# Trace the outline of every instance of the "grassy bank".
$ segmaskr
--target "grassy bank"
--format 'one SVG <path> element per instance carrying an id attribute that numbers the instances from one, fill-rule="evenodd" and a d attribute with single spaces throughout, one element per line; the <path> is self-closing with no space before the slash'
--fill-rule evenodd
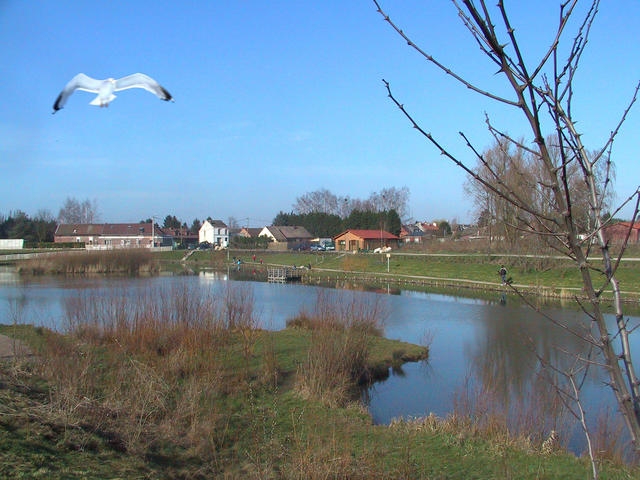
<path id="1" fill-rule="evenodd" d="M 250 368 L 230 365 L 222 372 L 217 362 L 197 372 L 182 373 L 178 387 L 162 374 L 153 356 L 126 356 L 120 364 L 104 363 L 106 352 L 100 352 L 101 362 L 89 368 L 84 360 L 85 376 L 92 376 L 93 389 L 101 390 L 115 380 L 125 383 L 117 390 L 124 391 L 118 403 L 109 404 L 106 393 L 70 397 L 70 379 L 55 379 L 43 374 L 40 367 L 23 359 L 2 363 L 0 390 L 1 403 L 0 426 L 0 476 L 7 478 L 129 478 L 217 478 L 352 479 L 449 478 L 588 479 L 589 465 L 559 450 L 546 451 L 526 438 L 509 438 L 507 431 L 481 431 L 472 427 L 466 418 L 437 419 L 433 417 L 413 422 L 399 422 L 389 426 L 373 426 L 363 409 L 354 402 L 335 407 L 321 398 L 309 397 L 296 389 L 297 366 L 305 361 L 310 332 L 287 330 L 257 340 L 255 355 L 263 357 Z M 639 471 L 603 462 L 601 478 L 614 479 L 638 478 Z M 43 353 L 51 349 L 50 343 L 62 342 L 69 347 L 68 339 L 52 339 L 47 331 L 38 333 L 34 341 L 45 345 Z M 411 346 L 381 343 L 380 351 L 411 350 Z M 270 364 L 277 361 L 277 380 Z M 77 349 L 67 360 L 77 362 Z M 91 356 L 96 353 L 89 349 L 82 355 Z M 206 373 L 211 366 L 216 374 Z"/>
<path id="2" fill-rule="evenodd" d="M 262 251 L 256 252 L 256 261 L 251 260 L 254 252 L 231 252 L 243 260 L 243 268 L 264 270 L 268 265 L 278 265 L 312 267 L 304 273 L 307 278 L 325 279 L 350 278 L 366 281 L 381 280 L 404 284 L 416 284 L 458 288 L 471 288 L 479 290 L 503 290 L 498 271 L 503 264 L 508 268 L 514 287 L 523 293 L 543 296 L 568 298 L 581 294 L 582 284 L 579 270 L 570 260 L 548 257 L 479 254 L 475 253 L 428 253 L 399 250 L 391 253 L 388 263 L 385 254 L 364 253 L 360 254 L 333 252 L 307 252 L 303 253 Z M 640 261 L 627 260 L 621 263 L 617 276 L 626 299 L 632 302 L 640 301 Z M 189 264 L 198 267 L 224 264 L 227 254 L 223 252 L 198 252 L 189 259 Z M 603 300 L 611 296 L 603 275 L 595 273 L 596 284 L 600 277 L 604 288 Z M 595 258 L 592 266 L 597 269 L 600 263 Z"/>
<path id="3" fill-rule="evenodd" d="M 419 251 L 408 249 L 394 250 L 388 259 L 385 254 L 329 252 L 285 252 L 233 250 L 229 251 L 176 251 L 152 253 L 145 249 L 133 249 L 97 252 L 82 252 L 64 253 L 17 262 L 19 272 L 28 274 L 67 273 L 121 273 L 128 274 L 151 273 L 163 270 L 179 273 L 190 270 L 235 268 L 236 264 L 233 259 L 242 259 L 242 269 L 266 275 L 266 268 L 272 265 L 305 267 L 305 278 L 314 280 L 349 279 L 392 282 L 401 285 L 405 284 L 428 285 L 444 288 L 466 288 L 480 290 L 504 290 L 497 272 L 502 264 L 507 267 L 514 286 L 520 293 L 559 298 L 571 298 L 581 294 L 582 282 L 579 270 L 571 260 L 546 256 L 479 253 L 475 252 Z M 616 274 L 626 301 L 637 303 L 640 299 L 640 260 L 623 260 Z M 594 257 L 592 263 L 596 285 L 600 281 L 604 289 L 603 302 L 611 297 L 604 275 L 599 274 L 600 260 Z M 627 256 L 635 258 L 636 252 L 630 251 Z"/>
<path id="4" fill-rule="evenodd" d="M 557 445 L 544 449 L 538 435 L 511 437 L 506 427 L 495 424 L 483 429 L 462 414 L 375 427 L 358 401 L 358 383 L 379 372 L 425 356 L 425 347 L 387 340 L 379 336 L 380 305 L 359 303 L 349 292 L 322 291 L 310 311 L 300 312 L 282 332 L 262 331 L 256 323 L 250 289 L 228 285 L 208 296 L 195 296 L 186 283 L 128 300 L 119 295 L 104 299 L 86 294 L 66 301 L 65 335 L 22 325 L 2 326 L 0 332 L 26 341 L 36 355 L 0 361 L 0 478 L 247 478 L 251 479 L 488 478 L 588 478 L 589 464 L 562 452 Z M 640 472 L 602 461 L 602 479 L 635 478 Z"/>

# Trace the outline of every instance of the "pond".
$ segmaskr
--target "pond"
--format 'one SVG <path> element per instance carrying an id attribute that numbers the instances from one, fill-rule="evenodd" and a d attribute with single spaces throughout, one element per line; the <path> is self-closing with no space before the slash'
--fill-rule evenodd
<path id="1" fill-rule="evenodd" d="M 364 301 L 383 300 L 385 314 L 384 331 L 388 338 L 429 345 L 430 355 L 427 361 L 405 364 L 401 370 L 393 371 L 387 381 L 376 383 L 362 394 L 375 423 L 388 423 L 398 417 L 419 417 L 433 413 L 442 417 L 453 412 L 501 412 L 524 427 L 533 426 L 568 431 L 570 447 L 579 454 L 584 444 L 580 433 L 559 424 L 548 411 L 557 402 L 539 366 L 539 358 L 550 361 L 566 370 L 572 368 L 576 355 L 590 356 L 589 346 L 563 328 L 557 327 L 530 308 L 508 295 L 482 299 L 423 291 L 402 290 L 382 287 L 372 291 L 353 292 Z M 228 274 L 202 271 L 199 275 L 128 278 L 116 277 L 40 277 L 24 280 L 7 268 L 0 270 L 0 322 L 31 323 L 57 329 L 64 328 L 64 301 L 83 292 L 108 292 L 116 289 L 134 296 L 147 289 L 186 283 L 205 292 L 218 288 L 231 280 Z M 311 311 L 316 301 L 318 289 L 327 287 L 259 282 L 243 282 L 251 287 L 261 327 L 275 330 L 284 328 L 286 320 L 293 317 L 303 309 Z M 587 372 L 576 370 L 576 380 L 583 382 L 584 402 L 595 423 L 600 412 L 615 411 L 613 395 L 604 384 L 606 380 L 598 370 L 592 369 Z M 544 312 L 571 328 L 580 329 L 584 315 L 577 310 L 558 307 L 545 307 Z M 636 352 L 640 349 L 638 341 L 632 346 Z M 631 316 L 630 321 L 637 323 L 639 319 Z"/>

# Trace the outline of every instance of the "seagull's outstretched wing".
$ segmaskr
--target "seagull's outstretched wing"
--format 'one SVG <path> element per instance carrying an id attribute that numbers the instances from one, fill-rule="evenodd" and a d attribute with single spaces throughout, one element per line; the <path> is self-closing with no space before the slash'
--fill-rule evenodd
<path id="1" fill-rule="evenodd" d="M 82 73 L 79 73 L 69 81 L 57 98 L 53 106 L 54 113 L 63 108 L 67 100 L 73 92 L 77 89 L 95 93 L 98 93 L 103 80 L 94 79 Z"/>
<path id="2" fill-rule="evenodd" d="M 173 98 L 169 92 L 151 77 L 141 73 L 136 73 L 116 80 L 116 83 L 114 91 L 118 91 L 133 88 L 142 88 L 154 94 L 164 101 L 173 101 Z"/>

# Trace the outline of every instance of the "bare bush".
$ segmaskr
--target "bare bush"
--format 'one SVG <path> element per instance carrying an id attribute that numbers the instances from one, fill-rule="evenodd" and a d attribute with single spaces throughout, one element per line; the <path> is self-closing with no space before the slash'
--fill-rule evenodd
<path id="1" fill-rule="evenodd" d="M 372 296 L 369 301 L 350 292 L 338 291 L 320 290 L 317 296 L 313 315 L 304 314 L 306 326 L 311 329 L 308 355 L 306 360 L 300 368 L 298 378 L 298 388 L 305 395 L 320 399 L 327 404 L 334 405 L 343 404 L 352 398 L 355 384 L 367 377 L 367 362 L 369 354 L 369 343 L 372 335 L 379 335 L 381 331 L 383 311 L 378 296 Z"/>
<path id="2" fill-rule="evenodd" d="M 215 445 L 224 443 L 225 425 L 230 419 L 216 407 L 216 400 L 229 392 L 247 388 L 229 372 L 227 363 L 234 353 L 227 351 L 238 341 L 231 338 L 240 334 L 243 351 L 252 352 L 257 335 L 251 332 L 257 323 L 253 313 L 253 296 L 241 285 L 236 292 L 231 285 L 224 291 L 203 292 L 185 283 L 178 283 L 168 287 L 158 287 L 136 292 L 121 290 L 87 290 L 79 295 L 65 300 L 66 319 L 64 325 L 67 335 L 51 335 L 46 344 L 42 362 L 38 368 L 51 385 L 51 407 L 65 425 L 93 425 L 95 429 L 112 432 L 123 449 L 132 452 L 146 452 L 151 445 L 169 439 L 211 461 L 215 461 Z"/>

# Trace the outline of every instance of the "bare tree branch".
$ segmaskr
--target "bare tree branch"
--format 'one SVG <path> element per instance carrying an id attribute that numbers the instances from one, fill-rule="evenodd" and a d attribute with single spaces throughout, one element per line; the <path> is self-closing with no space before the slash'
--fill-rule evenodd
<path id="1" fill-rule="evenodd" d="M 404 38 L 408 45 L 417 51 L 421 55 L 440 69 L 447 74 L 451 76 L 469 89 L 481 94 L 494 100 L 510 105 L 517 106 L 518 103 L 491 93 L 475 86 L 453 71 L 438 61 L 433 57 L 420 48 L 400 29 L 392 22 L 388 15 L 385 14 L 376 0 L 373 0 L 377 7 L 379 12 L 394 30 L 403 38 Z"/>
<path id="2" fill-rule="evenodd" d="M 499 0 L 496 8 L 506 32 L 507 41 L 501 39 L 492 19 L 492 12 L 485 0 L 452 0 L 463 23 L 487 60 L 496 66 L 517 100 L 483 90 L 429 55 L 396 25 L 382 9 L 378 0 L 372 0 L 383 18 L 404 41 L 438 69 L 473 91 L 496 102 L 514 107 L 527 121 L 532 147 L 487 123 L 511 174 L 510 178 L 503 177 L 499 165 L 493 164 L 460 133 L 479 165 L 476 170 L 466 161 L 453 155 L 419 124 L 392 93 L 389 82 L 383 80 L 389 97 L 419 133 L 488 192 L 512 208 L 509 220 L 514 228 L 533 232 L 541 239 L 573 260 L 580 273 L 587 302 L 579 304 L 592 323 L 588 335 L 572 331 L 597 349 L 604 361 L 609 383 L 636 449 L 640 451 L 640 383 L 634 369 L 629 338 L 632 330 L 624 317 L 622 295 L 616 275 L 632 226 L 627 232 L 627 237 L 616 260 L 612 261 L 604 228 L 608 223 L 602 211 L 612 178 L 611 157 L 612 145 L 636 100 L 640 89 L 640 81 L 636 84 L 633 96 L 603 146 L 594 155 L 587 151 L 572 112 L 576 75 L 600 6 L 600 0 L 591 0 L 578 26 L 566 59 L 560 61 L 560 47 L 571 18 L 576 14 L 579 0 L 564 0 L 560 6 L 560 17 L 550 45 L 538 61 L 526 59 L 503 1 Z M 617 332 L 610 333 L 600 302 L 605 286 L 596 287 L 604 273 L 607 287 L 613 293 Z M 563 372 L 571 382 L 580 420 L 586 428 L 584 413 L 579 402 L 580 383 L 575 382 L 575 369 Z M 526 171 L 526 165 L 510 155 L 510 151 L 503 141 L 527 153 L 536 169 L 532 173 Z M 636 203 L 631 226 L 635 222 L 640 204 L 640 189 L 636 189 L 623 204 Z M 589 258 L 593 243 L 599 248 L 602 265 L 599 269 Z M 547 139 L 542 123 L 555 131 Z M 620 342 L 620 353 L 616 352 L 611 343 L 615 340 Z"/>

